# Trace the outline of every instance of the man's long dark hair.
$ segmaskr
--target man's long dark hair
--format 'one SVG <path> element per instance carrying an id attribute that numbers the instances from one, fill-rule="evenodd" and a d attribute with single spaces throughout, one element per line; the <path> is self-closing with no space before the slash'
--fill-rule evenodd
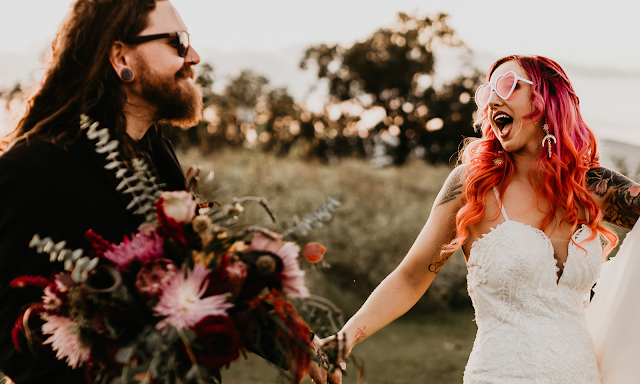
<path id="1" fill-rule="evenodd" d="M 156 0 L 77 0 L 73 5 L 52 45 L 52 55 L 39 88 L 28 101 L 25 115 L 18 123 L 12 135 L 13 139 L 0 144 L 0 150 L 6 149 L 15 143 L 30 137 L 36 137 L 66 148 L 79 138 L 79 116 L 83 113 L 101 122 L 101 127 L 109 127 L 115 137 L 121 142 L 120 151 L 129 160 L 133 154 L 133 141 L 126 133 L 126 122 L 123 110 L 126 102 L 126 95 L 120 86 L 121 81 L 109 61 L 110 49 L 115 41 L 123 41 L 138 34 L 148 26 L 148 14 L 155 9 Z"/>

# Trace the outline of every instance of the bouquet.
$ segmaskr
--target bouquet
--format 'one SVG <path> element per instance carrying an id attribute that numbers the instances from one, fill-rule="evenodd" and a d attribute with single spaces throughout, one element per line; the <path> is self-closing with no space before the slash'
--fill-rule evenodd
<path id="1" fill-rule="evenodd" d="M 190 191 L 161 191 L 152 172 L 141 159 L 133 161 L 133 172 L 118 160 L 117 141 L 109 139 L 108 128 L 98 129 L 98 124 L 83 115 L 81 125 L 90 140 L 96 140 L 96 152 L 104 155 L 108 162 L 105 168 L 112 169 L 121 182 L 117 189 L 122 193 L 132 195 L 129 207 L 146 218 L 139 231 L 118 244 L 110 243 L 91 230 L 85 233 L 93 248 L 88 254 L 82 249 L 65 249 L 66 243 L 35 235 L 29 245 L 42 254 L 48 254 L 51 262 L 64 264 L 64 270 L 50 279 L 36 276 L 21 276 L 11 283 L 16 288 L 33 285 L 43 288 L 42 301 L 31 306 L 17 321 L 12 334 L 16 349 L 21 352 L 25 346 L 19 336 L 24 332 L 31 341 L 27 327 L 30 316 L 40 316 L 43 344 L 50 344 L 58 359 L 75 368 L 84 367 L 89 382 L 114 384 L 165 382 L 188 383 L 220 382 L 219 370 L 236 359 L 247 350 L 257 353 L 280 367 L 291 371 L 293 381 L 299 383 L 310 362 L 310 329 L 297 312 L 290 299 L 308 296 L 299 262 L 300 248 L 296 243 L 282 240 L 288 235 L 303 234 L 329 220 L 340 203 L 330 198 L 315 211 L 295 221 L 296 225 L 282 234 L 257 226 L 238 224 L 247 203 L 256 202 L 276 221 L 265 200 L 253 197 L 235 198 L 225 205 L 196 199 Z M 322 260 L 324 248 L 316 243 L 309 243 L 302 252 L 309 262 Z M 188 183 L 192 190 L 199 178 L 195 171 Z"/>

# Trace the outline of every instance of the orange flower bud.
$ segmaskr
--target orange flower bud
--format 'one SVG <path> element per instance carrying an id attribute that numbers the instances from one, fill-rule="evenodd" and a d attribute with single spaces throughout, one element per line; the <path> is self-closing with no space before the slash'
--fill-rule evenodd
<path id="1" fill-rule="evenodd" d="M 311 242 L 306 244 L 304 248 L 303 253 L 307 261 L 311 263 L 315 263 L 321 261 L 326 250 L 326 248 L 320 244 L 315 242 Z"/>

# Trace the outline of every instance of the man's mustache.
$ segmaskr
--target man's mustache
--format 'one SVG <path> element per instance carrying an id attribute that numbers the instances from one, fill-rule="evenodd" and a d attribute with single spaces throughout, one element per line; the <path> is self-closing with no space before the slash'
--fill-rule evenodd
<path id="1" fill-rule="evenodd" d="M 195 71 L 193 67 L 189 65 L 184 67 L 179 71 L 176 74 L 176 78 L 195 78 Z"/>

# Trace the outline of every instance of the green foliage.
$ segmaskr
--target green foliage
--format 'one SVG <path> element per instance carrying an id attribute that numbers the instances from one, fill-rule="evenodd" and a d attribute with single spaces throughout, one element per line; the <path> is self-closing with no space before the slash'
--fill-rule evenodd
<path id="1" fill-rule="evenodd" d="M 361 117 L 344 115 L 337 125 L 339 135 L 365 137 L 369 134 L 378 135 L 388 133 L 398 138 L 399 142 L 393 153 L 396 164 L 402 164 L 414 148 L 422 147 L 421 155 L 430 162 L 447 161 L 456 153 L 459 143 L 464 136 L 473 136 L 472 118 L 475 107 L 471 100 L 472 92 L 482 80 L 479 72 L 466 67 L 469 76 L 462 75 L 450 83 L 442 85 L 437 84 L 435 80 L 436 47 L 464 48 L 464 44 L 447 24 L 447 15 L 441 14 L 421 18 L 400 13 L 398 23 L 392 28 L 380 29 L 364 41 L 347 48 L 338 45 L 330 46 L 323 44 L 308 49 L 300 65 L 305 68 L 311 63 L 317 68 L 318 78 L 328 80 L 331 105 L 346 102 L 360 105 L 366 110 L 384 108 L 386 117 L 368 133 L 361 130 L 355 131 L 351 129 Z"/>
<path id="2" fill-rule="evenodd" d="M 265 77 L 246 69 L 229 80 L 221 94 L 213 92 L 214 67 L 209 64 L 201 64 L 196 82 L 203 88 L 203 121 L 185 132 L 168 126 L 165 131 L 178 147 L 198 146 L 205 153 L 223 146 L 244 147 L 305 159 L 318 158 L 327 161 L 335 158 L 372 156 L 372 141 L 391 136 L 397 144 L 388 149 L 396 164 L 403 164 L 412 153 L 433 163 L 449 162 L 464 137 L 475 135 L 472 124 L 475 108 L 471 95 L 482 79 L 479 72 L 466 65 L 459 77 L 447 83 L 439 82 L 435 69 L 436 56 L 442 48 L 454 48 L 467 52 L 466 47 L 447 23 L 447 15 L 441 14 L 420 18 L 401 13 L 395 26 L 378 30 L 365 40 L 350 47 L 320 45 L 308 48 L 300 64 L 302 68 L 317 67 L 318 82 L 328 82 L 330 99 L 322 113 L 313 113 L 297 103 L 285 88 L 273 88 Z M 372 127 L 362 126 L 363 113 L 383 110 L 383 117 Z M 336 108 L 340 110 L 339 116 L 335 114 Z"/>

